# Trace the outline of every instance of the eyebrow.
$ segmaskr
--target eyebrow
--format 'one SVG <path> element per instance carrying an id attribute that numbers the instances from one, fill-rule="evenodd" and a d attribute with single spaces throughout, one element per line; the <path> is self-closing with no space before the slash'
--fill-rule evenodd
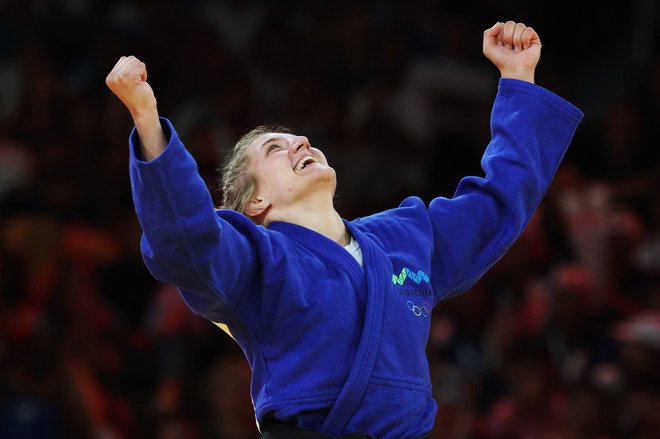
<path id="1" fill-rule="evenodd" d="M 262 144 L 260 148 L 260 149 L 262 152 L 265 148 L 267 146 L 271 143 L 275 142 L 276 141 L 285 140 L 285 138 L 281 136 L 277 136 L 279 137 L 274 137 L 269 139 Z"/>

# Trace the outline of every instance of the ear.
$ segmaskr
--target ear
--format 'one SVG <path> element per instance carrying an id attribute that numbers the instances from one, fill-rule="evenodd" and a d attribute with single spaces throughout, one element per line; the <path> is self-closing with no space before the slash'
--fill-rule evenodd
<path id="1" fill-rule="evenodd" d="M 256 220 L 261 216 L 264 216 L 270 206 L 269 202 L 260 196 L 256 196 L 249 200 L 245 208 L 245 212 L 251 219 Z"/>

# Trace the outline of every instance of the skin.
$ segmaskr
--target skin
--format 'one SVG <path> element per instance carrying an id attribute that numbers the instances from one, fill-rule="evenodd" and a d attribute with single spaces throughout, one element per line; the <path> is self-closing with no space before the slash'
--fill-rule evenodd
<path id="1" fill-rule="evenodd" d="M 351 238 L 332 202 L 336 186 L 336 175 L 320 150 L 312 147 L 306 137 L 287 134 L 267 133 L 255 139 L 249 147 L 250 169 L 257 179 L 257 188 L 246 209 L 246 214 L 261 224 L 267 225 L 274 221 L 282 221 L 300 225 L 318 232 L 342 245 L 347 245 Z M 146 65 L 134 56 L 122 56 L 106 78 L 106 84 L 128 109 L 132 117 L 139 135 L 142 160 L 149 161 L 156 159 L 168 144 L 158 118 L 157 102 L 153 91 L 147 80 Z M 535 68 L 540 58 L 541 42 L 536 30 L 521 23 L 509 21 L 505 23 L 499 22 L 484 31 L 483 44 L 483 53 L 499 70 L 502 78 L 511 78 L 533 83 Z M 310 155 L 315 162 L 301 170 L 295 168 L 301 159 Z"/>
<path id="2" fill-rule="evenodd" d="M 326 158 L 320 150 L 312 147 L 306 137 L 288 134 L 269 133 L 258 137 L 248 146 L 249 170 L 256 178 L 256 190 L 246 209 L 246 214 L 261 224 L 267 225 L 274 221 L 283 221 L 301 225 L 317 231 L 323 231 L 325 235 L 345 246 L 350 242 L 350 238 L 339 215 L 334 209 L 333 200 L 336 184 L 336 174 L 333 168 L 329 166 Z"/>

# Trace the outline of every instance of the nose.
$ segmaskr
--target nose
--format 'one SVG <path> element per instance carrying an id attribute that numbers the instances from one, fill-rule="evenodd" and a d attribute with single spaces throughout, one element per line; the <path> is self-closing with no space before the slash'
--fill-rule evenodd
<path id="1" fill-rule="evenodd" d="M 298 136 L 295 140 L 292 148 L 291 149 L 293 154 L 297 154 L 299 152 L 304 149 L 308 150 L 312 147 L 311 146 L 307 137 L 303 136 Z"/>

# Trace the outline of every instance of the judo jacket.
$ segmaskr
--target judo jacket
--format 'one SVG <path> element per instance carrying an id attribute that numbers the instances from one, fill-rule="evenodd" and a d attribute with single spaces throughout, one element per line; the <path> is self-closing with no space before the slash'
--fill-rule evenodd
<path id="1" fill-rule="evenodd" d="M 462 178 L 452 198 L 435 197 L 427 206 L 419 197 L 408 197 L 396 208 L 344 223 L 362 248 L 364 268 L 338 243 L 302 226 L 279 221 L 260 227 L 238 212 L 216 209 L 193 160 L 168 119 L 161 120 L 169 144 L 162 153 L 150 162 L 140 161 L 138 133 L 130 134 L 130 174 L 135 206 L 143 232 L 141 248 L 145 264 L 156 279 L 176 285 L 190 309 L 211 321 L 226 323 L 252 369 L 251 394 L 258 423 L 268 416 L 281 420 L 295 420 L 299 427 L 330 434 L 364 431 L 382 439 L 415 437 L 431 431 L 437 407 L 431 392 L 428 362 L 425 354 L 432 308 L 438 301 L 466 291 L 506 252 L 527 224 L 546 191 L 583 116 L 577 108 L 543 87 L 512 79 L 501 79 L 491 114 L 491 138 L 481 162 L 485 175 Z"/>

